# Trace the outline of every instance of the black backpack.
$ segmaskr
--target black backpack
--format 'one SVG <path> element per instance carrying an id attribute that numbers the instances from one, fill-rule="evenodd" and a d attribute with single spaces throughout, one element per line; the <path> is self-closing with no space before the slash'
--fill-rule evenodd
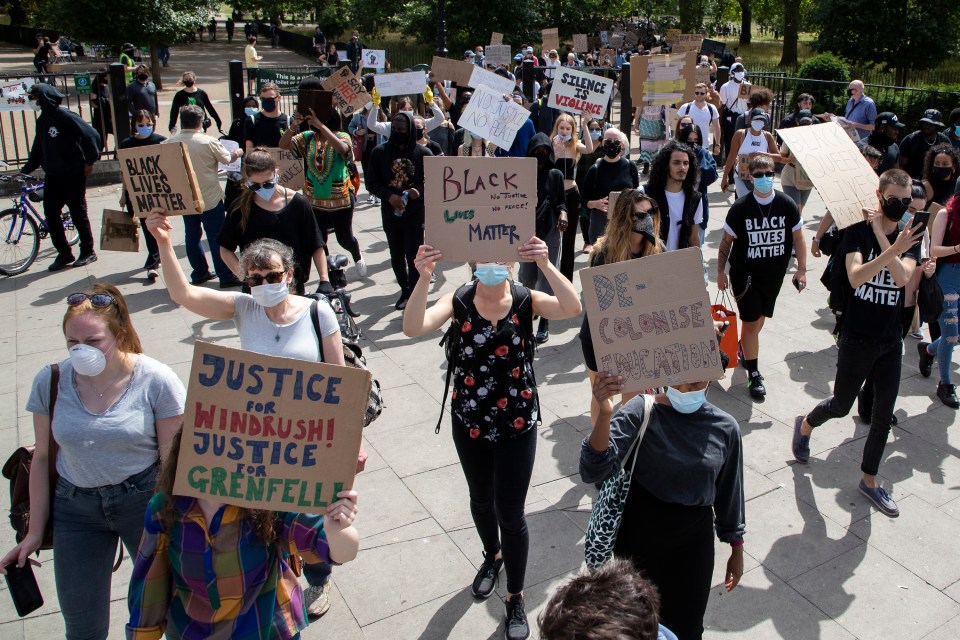
<path id="1" fill-rule="evenodd" d="M 458 364 L 462 331 L 462 326 L 472 306 L 476 290 L 476 281 L 461 285 L 455 292 L 453 298 L 453 318 L 447 330 L 439 343 L 444 349 L 447 365 L 446 379 L 440 414 L 435 431 L 439 435 L 452 376 Z M 530 289 L 514 281 L 510 281 L 513 306 L 520 321 L 520 328 L 524 343 L 525 355 L 532 363 L 536 350 L 536 342 L 533 331 L 532 295 Z M 538 400 L 538 416 L 539 414 L 539 398 Z"/>

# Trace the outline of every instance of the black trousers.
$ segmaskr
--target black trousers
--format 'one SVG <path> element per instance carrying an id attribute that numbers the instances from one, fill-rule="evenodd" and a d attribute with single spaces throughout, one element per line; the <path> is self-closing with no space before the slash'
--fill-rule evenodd
<path id="1" fill-rule="evenodd" d="M 51 241 L 60 255 L 65 256 L 73 255 L 67 241 L 61 215 L 64 206 L 68 207 L 72 221 L 79 234 L 80 255 L 86 255 L 94 252 L 94 241 L 88 215 L 85 195 L 86 179 L 82 171 L 75 176 L 45 175 L 43 209 Z"/>
<path id="2" fill-rule="evenodd" d="M 703 632 L 703 620 L 710 592 L 714 562 L 713 526 L 714 516 L 712 506 L 689 506 L 664 502 L 656 498 L 634 481 L 630 488 L 615 546 L 615 555 L 631 559 L 636 568 L 649 580 L 657 586 L 661 599 L 660 622 L 676 634 L 679 640 L 701 640 Z"/>
<path id="3" fill-rule="evenodd" d="M 569 281 L 573 281 L 574 264 L 576 253 L 576 243 L 578 226 L 580 221 L 580 201 L 578 188 L 575 186 L 565 191 L 564 198 L 567 211 L 568 226 L 561 239 L 561 256 L 559 270 Z"/>
<path id="4" fill-rule="evenodd" d="M 830 419 L 844 417 L 849 413 L 863 383 L 869 379 L 873 392 L 873 406 L 870 430 L 864 446 L 861 469 L 865 474 L 876 475 L 882 458 L 899 389 L 902 360 L 902 340 L 870 341 L 845 333 L 840 337 L 836 379 L 834 385 L 834 394 L 820 402 L 806 417 L 811 427 L 818 427 Z"/>
<path id="5" fill-rule="evenodd" d="M 355 262 L 361 259 L 359 243 L 353 232 L 352 223 L 354 212 L 355 198 L 351 195 L 351 207 L 332 211 L 325 211 L 314 207 L 313 211 L 322 235 L 323 240 L 327 247 L 327 254 L 330 255 L 328 239 L 330 229 L 333 229 L 338 243 L 344 250 L 348 251 Z"/>
<path id="6" fill-rule="evenodd" d="M 420 277 L 414 263 L 418 251 L 424 240 L 424 212 L 413 213 L 408 209 L 401 217 L 395 216 L 388 202 L 384 201 L 388 210 L 381 209 L 382 225 L 387 239 L 392 269 L 402 292 L 409 293 L 416 285 Z"/>
<path id="7" fill-rule="evenodd" d="M 486 553 L 494 554 L 502 548 L 507 581 L 507 591 L 513 594 L 523 592 L 529 545 L 529 536 L 525 515 L 524 504 L 531 480 L 536 448 L 536 429 L 531 429 L 520 437 L 493 443 L 484 439 L 470 439 L 469 426 L 453 418 L 453 439 L 469 489 L 471 511 L 475 525 Z"/>

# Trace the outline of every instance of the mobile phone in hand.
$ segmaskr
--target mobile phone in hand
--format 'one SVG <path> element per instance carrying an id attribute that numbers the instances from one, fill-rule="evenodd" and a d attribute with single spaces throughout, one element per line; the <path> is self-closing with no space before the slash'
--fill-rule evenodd
<path id="1" fill-rule="evenodd" d="M 801 285 L 799 280 L 795 277 L 791 280 L 794 286 L 797 290 L 799 293 L 801 290 Z"/>
<path id="2" fill-rule="evenodd" d="M 8 588 L 18 615 L 23 617 L 40 608 L 44 602 L 29 559 L 22 567 L 17 567 L 16 561 L 9 563 L 5 568 L 6 573 L 5 577 Z"/>
<path id="3" fill-rule="evenodd" d="M 918 211 L 913 217 L 911 224 L 912 229 L 914 233 L 924 231 L 929 223 L 930 215 L 931 215 L 929 211 Z"/>

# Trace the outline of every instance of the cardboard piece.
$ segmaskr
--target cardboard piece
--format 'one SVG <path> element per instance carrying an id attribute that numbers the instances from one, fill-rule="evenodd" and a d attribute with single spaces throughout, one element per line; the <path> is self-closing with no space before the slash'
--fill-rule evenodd
<path id="1" fill-rule="evenodd" d="M 603 118 L 613 92 L 613 80 L 601 76 L 583 72 L 571 68 L 559 67 L 556 72 L 549 96 L 549 106 L 561 111 L 577 115 L 588 113 L 595 118 Z"/>
<path id="2" fill-rule="evenodd" d="M 649 56 L 633 55 L 630 60 L 631 64 L 631 97 L 635 106 L 646 105 L 662 105 L 679 104 L 693 100 L 696 81 L 696 65 L 697 53 L 692 50 L 683 53 Z"/>
<path id="3" fill-rule="evenodd" d="M 385 74 L 379 74 L 375 76 L 375 82 L 378 93 L 383 97 L 388 97 L 404 95 L 411 95 L 422 94 L 425 90 L 427 78 L 425 74 L 421 71 L 408 72 Z"/>
<path id="4" fill-rule="evenodd" d="M 492 158 L 442 156 L 426 158 L 424 162 L 425 180 L 425 243 L 441 251 L 445 262 L 486 261 L 519 261 L 518 248 L 535 234 L 537 196 L 536 161 L 532 158 Z"/>
<path id="5" fill-rule="evenodd" d="M 554 49 L 559 50 L 560 46 L 559 32 L 558 28 L 542 29 L 542 50 L 547 51 Z"/>
<path id="6" fill-rule="evenodd" d="M 625 34 L 621 33 L 615 33 L 610 36 L 609 44 L 614 47 L 623 47 L 625 40 Z"/>
<path id="7" fill-rule="evenodd" d="M 385 50 L 373 50 L 363 49 L 361 59 L 362 68 L 371 68 L 376 69 L 382 72 L 386 67 L 386 57 Z M 347 59 L 344 54 L 340 59 Z"/>
<path id="8" fill-rule="evenodd" d="M 484 85 L 476 87 L 472 98 L 457 124 L 475 135 L 505 150 L 510 149 L 519 129 L 529 117 L 529 111 L 512 100 L 505 101 L 502 93 Z"/>
<path id="9" fill-rule="evenodd" d="M 696 83 L 703 83 L 710 86 L 710 66 L 703 66 L 698 64 L 696 68 Z"/>
<path id="10" fill-rule="evenodd" d="M 455 83 L 459 86 L 468 86 L 473 70 L 478 66 L 472 63 L 434 56 L 432 61 L 431 70 L 436 80 L 448 80 Z"/>
<path id="11" fill-rule="evenodd" d="M 352 489 L 364 422 L 364 412 L 371 382 L 371 373 L 358 369 L 289 358 L 275 357 L 198 341 L 195 347 L 188 388 L 181 447 L 174 490 L 177 495 L 205 498 L 243 507 L 284 512 L 323 513 L 339 491 Z"/>
<path id="12" fill-rule="evenodd" d="M 831 122 L 812 126 L 778 129 L 779 134 L 806 173 L 823 200 L 826 209 L 830 211 L 838 227 L 845 228 L 863 220 L 862 208 L 875 208 L 877 204 L 876 192 L 879 187 L 879 178 L 854 143 L 838 124 Z"/>
<path id="13" fill-rule="evenodd" d="M 305 183 L 305 165 L 303 159 L 295 157 L 291 151 L 285 150 L 278 148 L 267 148 L 268 152 L 272 155 L 277 163 L 279 172 L 278 184 L 283 187 L 297 191 L 302 191 Z"/>
<path id="14" fill-rule="evenodd" d="M 663 386 L 720 379 L 723 375 L 719 347 L 711 316 L 711 306 L 703 278 L 702 255 L 698 247 L 686 249 L 580 270 L 584 301 L 599 369 L 624 378 L 623 392 L 634 392 Z"/>
<path id="15" fill-rule="evenodd" d="M 620 195 L 621 195 L 622 191 L 611 191 L 608 195 L 608 218 L 612 215 L 615 210 L 616 204 Z"/>
<path id="16" fill-rule="evenodd" d="M 503 43 L 503 34 L 496 32 L 492 32 L 490 42 L 491 45 L 499 45 Z"/>
<path id="17" fill-rule="evenodd" d="M 104 209 L 101 226 L 100 245 L 100 250 L 107 251 L 139 252 L 139 224 L 136 218 L 132 218 L 125 212 L 116 210 Z"/>
<path id="18" fill-rule="evenodd" d="M 580 52 L 584 52 L 588 50 L 588 38 L 586 34 L 573 34 L 573 46 L 575 51 Z"/>
<path id="19" fill-rule="evenodd" d="M 705 38 L 704 34 L 680 34 L 675 44 L 673 45 L 672 52 L 677 53 L 689 51 L 699 52 L 703 41 Z"/>
<path id="20" fill-rule="evenodd" d="M 706 38 L 701 42 L 700 53 L 706 55 L 711 55 L 718 59 L 723 56 L 726 46 L 724 42 L 717 40 Z"/>
<path id="21" fill-rule="evenodd" d="M 233 172 L 240 172 L 242 168 L 242 157 L 238 157 L 229 164 L 218 163 L 218 173 Z M 232 153 L 238 149 L 239 149 L 239 144 L 232 140 L 225 138 L 220 141 L 222 146 L 229 152 Z"/>
<path id="22" fill-rule="evenodd" d="M 516 83 L 507 78 L 481 68 L 481 67 L 474 65 L 475 68 L 472 72 L 469 86 L 477 89 L 482 85 L 487 87 L 492 90 L 501 94 L 501 100 L 503 94 L 511 95 L 517 87 Z"/>
<path id="23" fill-rule="evenodd" d="M 297 113 L 301 114 L 304 118 L 309 117 L 311 108 L 316 117 L 324 123 L 331 114 L 333 109 L 334 97 L 332 92 L 328 90 L 309 90 L 300 89 L 298 92 L 298 98 L 296 108 Z"/>
<path id="24" fill-rule="evenodd" d="M 484 65 L 489 65 L 510 67 L 512 62 L 511 49 L 511 45 L 489 45 L 485 51 Z"/>
<path id="25" fill-rule="evenodd" d="M 616 50 L 611 48 L 603 48 L 600 52 L 600 66 L 605 67 L 612 67 L 616 59 Z"/>
<path id="26" fill-rule="evenodd" d="M 166 143 L 122 150 L 117 151 L 124 186 L 130 197 L 135 215 L 146 218 L 152 208 L 159 207 L 169 215 L 182 215 L 204 212 L 204 204 L 185 143 Z"/>
<path id="27" fill-rule="evenodd" d="M 334 102 L 345 116 L 350 116 L 356 111 L 361 109 L 371 98 L 364 88 L 360 79 L 348 66 L 344 66 L 331 74 L 322 84 L 323 88 L 334 93 Z"/>
<path id="28" fill-rule="evenodd" d="M 682 32 L 680 29 L 674 29 L 667 29 L 663 38 L 663 40 L 672 44 L 677 43 Z"/>

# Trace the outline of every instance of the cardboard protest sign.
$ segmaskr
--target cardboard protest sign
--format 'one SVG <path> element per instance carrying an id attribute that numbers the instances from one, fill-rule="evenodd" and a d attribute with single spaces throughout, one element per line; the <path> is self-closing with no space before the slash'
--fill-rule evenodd
<path id="1" fill-rule="evenodd" d="M 478 66 L 474 65 L 474 69 L 471 75 L 469 86 L 477 89 L 482 85 L 500 94 L 511 95 L 517 86 L 515 82 L 509 79 L 492 72 L 485 70 Z"/>
<path id="2" fill-rule="evenodd" d="M 272 155 L 278 166 L 279 173 L 278 184 L 286 188 L 298 191 L 302 191 L 305 183 L 305 167 L 304 160 L 293 155 L 291 151 L 278 148 L 267 148 L 268 152 Z"/>
<path id="3" fill-rule="evenodd" d="M 476 88 L 471 101 L 461 115 L 458 125 L 475 135 L 505 150 L 510 149 L 518 130 L 529 117 L 529 111 L 512 100 L 505 101 L 501 92 L 493 90 L 484 84 Z"/>
<path id="4" fill-rule="evenodd" d="M 131 200 L 136 217 L 146 217 L 152 208 L 159 207 L 169 215 L 182 215 L 204 212 L 204 204 L 185 143 L 169 143 L 118 150 L 117 154 L 124 186 Z"/>
<path id="5" fill-rule="evenodd" d="M 305 118 L 310 117 L 311 109 L 318 119 L 325 122 L 332 112 L 334 99 L 332 92 L 328 90 L 302 89 L 298 90 L 298 99 L 296 107 L 296 111 Z"/>
<path id="6" fill-rule="evenodd" d="M 588 47 L 588 38 L 586 34 L 573 34 L 573 44 L 574 50 L 578 52 L 582 52 L 587 51 Z"/>
<path id="7" fill-rule="evenodd" d="M 218 165 L 218 172 L 222 173 L 227 172 L 240 172 L 242 167 L 242 157 L 238 157 L 228 164 L 220 163 Z M 225 138 L 220 141 L 222 146 L 231 154 L 239 148 L 239 144 L 232 140 Z"/>
<path id="8" fill-rule="evenodd" d="M 139 252 L 139 224 L 136 219 L 131 217 L 123 211 L 104 209 L 101 226 L 100 245 L 100 250 L 107 251 Z"/>
<path id="9" fill-rule="evenodd" d="M 712 320 L 710 302 L 703 279 L 702 255 L 698 247 L 686 249 L 580 270 L 584 301 L 599 370 L 624 377 L 623 392 L 633 392 L 663 386 L 720 379 L 723 375 L 719 348 Z"/>
<path id="10" fill-rule="evenodd" d="M 699 52 L 702 43 L 704 39 L 704 34 L 680 34 L 672 49 L 673 53 L 677 53 L 689 51 Z"/>
<path id="11" fill-rule="evenodd" d="M 503 34 L 496 32 L 492 32 L 490 42 L 491 45 L 499 45 L 503 43 Z"/>
<path id="12" fill-rule="evenodd" d="M 614 62 L 616 61 L 616 50 L 609 48 L 603 48 L 600 53 L 600 66 L 605 67 L 612 67 Z"/>
<path id="13" fill-rule="evenodd" d="M 440 156 L 426 158 L 424 162 L 425 182 L 425 242 L 443 253 L 443 261 L 451 262 L 478 261 L 518 261 L 518 247 L 534 236 L 537 198 L 536 161 L 532 158 L 496 158 Z"/>
<path id="14" fill-rule="evenodd" d="M 710 86 L 710 75 L 711 71 L 709 66 L 703 66 L 698 64 L 696 68 L 696 83 L 703 83 Z"/>
<path id="15" fill-rule="evenodd" d="M 725 50 L 725 43 L 721 41 L 705 38 L 701 41 L 700 53 L 704 55 L 711 55 L 717 58 L 721 57 Z"/>
<path id="16" fill-rule="evenodd" d="M 360 109 L 371 99 L 358 76 L 352 72 L 349 66 L 343 66 L 328 77 L 322 84 L 323 88 L 334 93 L 334 102 L 344 115 L 348 116 Z"/>
<path id="17" fill-rule="evenodd" d="M 664 36 L 663 40 L 672 44 L 678 42 L 679 38 L 682 33 L 680 29 L 674 29 L 667 29 Z"/>
<path id="18" fill-rule="evenodd" d="M 559 32 L 558 28 L 542 29 L 542 51 L 548 51 L 552 49 L 559 49 L 560 45 Z"/>
<path id="19" fill-rule="evenodd" d="M 799 163 L 820 195 L 839 228 L 845 228 L 863 220 L 862 207 L 876 208 L 877 204 L 876 192 L 879 187 L 879 178 L 854 143 L 838 124 L 830 122 L 811 126 L 799 127 L 777 130 L 779 134 Z"/>
<path id="20" fill-rule="evenodd" d="M 381 71 L 386 68 L 386 57 L 385 50 L 371 50 L 363 49 L 361 57 L 361 62 L 362 68 L 373 68 Z M 346 59 L 345 54 L 340 58 Z"/>
<path id="21" fill-rule="evenodd" d="M 488 65 L 509 67 L 512 61 L 510 45 L 489 45 L 485 51 L 484 65 Z"/>
<path id="22" fill-rule="evenodd" d="M 369 371 L 309 361 L 269 356 L 197 341 L 194 349 L 174 492 L 178 495 L 203 498 L 254 509 L 323 514 L 339 491 L 352 489 L 364 422 L 364 412 L 371 382 Z"/>
<path id="23" fill-rule="evenodd" d="M 426 86 L 426 75 L 421 71 L 408 72 L 385 74 L 379 74 L 375 76 L 375 83 L 378 93 L 383 97 L 387 97 L 403 95 L 414 95 L 424 93 Z"/>
<path id="24" fill-rule="evenodd" d="M 610 36 L 609 44 L 614 47 L 619 47 L 623 46 L 625 39 L 625 34 L 621 33 L 615 33 Z"/>
<path id="25" fill-rule="evenodd" d="M 613 214 L 615 210 L 616 204 L 622 192 L 620 191 L 611 191 L 608 195 L 608 216 Z"/>
<path id="26" fill-rule="evenodd" d="M 468 62 L 460 61 L 434 56 L 432 61 L 431 70 L 434 76 L 438 80 L 448 80 L 455 83 L 459 86 L 468 86 L 473 70 L 478 65 Z"/>
<path id="27" fill-rule="evenodd" d="M 694 89 L 696 82 L 696 52 L 688 51 L 683 53 L 649 56 L 631 56 L 631 95 L 634 105 L 666 105 L 692 101 L 694 97 Z"/>
<path id="28" fill-rule="evenodd" d="M 549 100 L 549 106 L 562 111 L 576 115 L 587 113 L 596 118 L 603 118 L 605 112 L 613 93 L 613 80 L 601 76 L 583 72 L 569 68 L 562 67 L 557 70 L 554 81 L 551 85 Z"/>

